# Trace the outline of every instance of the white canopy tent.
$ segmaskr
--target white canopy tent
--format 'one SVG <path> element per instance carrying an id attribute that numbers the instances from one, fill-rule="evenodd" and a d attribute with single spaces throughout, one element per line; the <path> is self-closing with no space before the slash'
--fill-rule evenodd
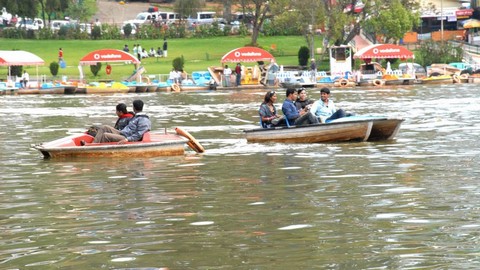
<path id="1" fill-rule="evenodd" d="M 11 73 L 10 66 L 36 66 L 37 79 L 38 81 L 38 66 L 45 64 L 44 60 L 32 53 L 25 51 L 15 50 L 17 51 L 6 51 L 0 50 L 0 66 L 8 66 L 8 77 L 11 78 Z"/>

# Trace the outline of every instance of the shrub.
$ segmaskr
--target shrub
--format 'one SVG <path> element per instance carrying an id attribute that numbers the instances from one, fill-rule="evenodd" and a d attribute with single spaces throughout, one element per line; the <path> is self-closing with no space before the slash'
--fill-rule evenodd
<path id="1" fill-rule="evenodd" d="M 100 26 L 96 25 L 95 25 L 92 30 L 91 33 L 91 38 L 95 40 L 100 39 L 101 39 L 102 35 L 102 30 Z"/>
<path id="2" fill-rule="evenodd" d="M 93 75 L 96 76 L 97 76 L 100 70 L 101 70 L 102 64 L 101 62 L 97 62 L 97 64 L 95 65 L 90 65 L 90 69 Z"/>
<path id="3" fill-rule="evenodd" d="M 184 66 L 184 59 L 183 54 L 181 57 L 177 57 L 172 61 L 172 65 L 175 70 L 183 70 Z"/>
<path id="4" fill-rule="evenodd" d="M 51 73 L 54 77 L 58 75 L 59 67 L 59 66 L 58 62 L 54 61 L 50 63 L 49 68 Z"/>
<path id="5" fill-rule="evenodd" d="M 123 27 L 123 31 L 126 38 L 129 38 L 131 34 L 133 29 L 132 28 L 131 24 L 127 23 L 129 24 L 127 24 Z"/>
<path id="6" fill-rule="evenodd" d="M 11 75 L 14 76 L 20 77 L 22 76 L 23 66 L 11 66 L 10 69 Z"/>
<path id="7" fill-rule="evenodd" d="M 303 46 L 301 47 L 300 48 L 298 54 L 299 65 L 301 66 L 305 66 L 307 65 L 310 53 L 309 47 Z"/>

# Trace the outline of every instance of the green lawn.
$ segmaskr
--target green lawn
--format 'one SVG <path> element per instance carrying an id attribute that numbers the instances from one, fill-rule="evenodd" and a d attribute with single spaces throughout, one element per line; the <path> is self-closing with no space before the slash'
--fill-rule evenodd
<path id="1" fill-rule="evenodd" d="M 58 60 L 58 49 L 62 47 L 67 68 L 59 70 L 59 76 L 69 76 L 69 78 L 78 78 L 79 74 L 78 65 L 80 59 L 91 51 L 108 48 L 113 49 L 122 49 L 126 43 L 132 49 L 134 44 L 138 43 L 148 51 L 151 47 L 156 48 L 163 45 L 163 40 L 101 40 L 97 41 L 87 40 L 23 40 L 1 39 L 0 50 L 24 50 L 35 54 L 45 60 L 45 66 L 39 67 L 39 74 L 50 76 L 49 63 Z M 141 62 L 149 74 L 168 74 L 172 67 L 172 60 L 176 57 L 183 55 L 185 60 L 185 69 L 188 73 L 199 70 L 206 70 L 208 66 L 220 65 L 220 58 L 228 52 L 249 43 L 250 37 L 231 36 L 199 39 L 168 39 L 168 57 L 156 59 L 150 58 L 145 59 Z M 307 46 L 303 36 L 282 36 L 280 37 L 262 37 L 257 41 L 264 48 L 270 48 L 273 44 L 276 49 L 274 53 L 278 65 L 298 65 L 298 51 L 301 46 Z M 133 65 L 112 65 L 112 75 L 106 75 L 104 62 L 98 78 L 94 78 L 88 66 L 82 68 L 87 80 L 111 78 L 117 80 L 127 77 L 134 69 Z M 36 67 L 25 67 L 31 75 L 36 75 Z M 0 78 L 6 77 L 6 69 L 0 73 Z M 322 44 L 319 39 L 315 44 Z"/>

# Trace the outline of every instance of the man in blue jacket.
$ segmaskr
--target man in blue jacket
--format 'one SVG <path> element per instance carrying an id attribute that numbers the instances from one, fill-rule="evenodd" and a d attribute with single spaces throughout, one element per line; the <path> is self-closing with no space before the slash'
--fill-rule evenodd
<path id="1" fill-rule="evenodd" d="M 297 110 L 296 106 L 295 106 L 294 102 L 297 98 L 297 93 L 296 89 L 292 88 L 287 88 L 286 93 L 286 98 L 282 106 L 282 111 L 285 116 L 288 120 L 291 125 L 296 125 L 315 124 L 319 123 L 318 119 L 311 113 L 306 109 Z"/>
<path id="2" fill-rule="evenodd" d="M 144 104 L 142 100 L 134 100 L 133 103 L 133 108 L 136 115 L 129 121 L 128 125 L 121 130 L 118 130 L 113 127 L 105 125 L 99 128 L 96 137 L 95 135 L 94 143 L 111 142 L 118 142 L 119 144 L 123 144 L 127 142 L 131 142 L 138 141 L 142 140 L 143 134 L 151 130 L 151 122 L 148 116 L 143 112 L 143 108 Z"/>

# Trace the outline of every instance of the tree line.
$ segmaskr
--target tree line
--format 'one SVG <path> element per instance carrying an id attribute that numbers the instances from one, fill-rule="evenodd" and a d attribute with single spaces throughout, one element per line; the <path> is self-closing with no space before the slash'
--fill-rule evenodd
<path id="1" fill-rule="evenodd" d="M 223 6 L 223 17 L 228 20 L 234 11 L 250 15 L 247 22 L 250 27 L 251 45 L 257 45 L 258 35 L 303 35 L 308 45 L 312 45 L 312 35 L 322 35 L 327 45 L 334 45 L 347 44 L 362 31 L 381 40 L 385 43 L 394 43 L 399 41 L 405 33 L 420 25 L 419 2 L 414 0 L 274 0 L 212 0 Z M 41 17 L 45 22 L 66 16 L 79 21 L 90 22 L 95 10 L 95 0 L 0 0 L 0 4 L 13 14 L 23 17 Z M 174 0 L 173 5 L 174 11 L 185 17 L 205 8 L 206 4 L 204 0 Z"/>

